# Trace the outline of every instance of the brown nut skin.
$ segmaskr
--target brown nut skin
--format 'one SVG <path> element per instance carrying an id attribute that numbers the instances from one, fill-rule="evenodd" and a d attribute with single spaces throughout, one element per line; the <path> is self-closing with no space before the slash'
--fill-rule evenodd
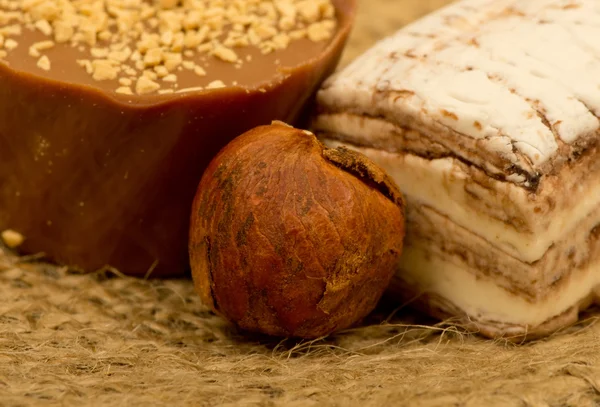
<path id="1" fill-rule="evenodd" d="M 354 325 L 373 310 L 390 281 L 402 251 L 405 227 L 403 198 L 397 188 L 384 172 L 362 155 L 346 149 L 330 149 L 321 144 L 313 134 L 275 122 L 271 125 L 258 127 L 240 136 L 226 146 L 212 161 L 203 175 L 194 201 L 191 221 L 189 249 L 193 280 L 202 300 L 216 312 L 245 330 L 283 337 L 317 338 Z"/>

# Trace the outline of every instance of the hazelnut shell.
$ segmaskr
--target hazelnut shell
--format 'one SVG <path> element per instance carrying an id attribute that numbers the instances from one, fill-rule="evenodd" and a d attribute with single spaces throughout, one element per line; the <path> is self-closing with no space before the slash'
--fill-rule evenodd
<path id="1" fill-rule="evenodd" d="M 202 300 L 214 310 L 243 329 L 272 335 L 311 338 L 319 337 L 356 324 L 373 310 L 390 281 L 402 251 L 404 234 L 404 202 L 400 191 L 385 173 L 363 155 L 344 148 L 330 149 L 321 144 L 312 133 L 296 129 L 281 123 L 256 128 L 242 135 L 227 145 L 208 166 L 199 185 L 192 209 L 189 249 L 193 278 Z"/>

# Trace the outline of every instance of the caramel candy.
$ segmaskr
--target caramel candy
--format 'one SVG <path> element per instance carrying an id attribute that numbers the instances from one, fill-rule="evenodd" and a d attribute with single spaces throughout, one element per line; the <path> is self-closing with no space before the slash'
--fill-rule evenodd
<path id="1" fill-rule="evenodd" d="M 266 40 L 245 46 L 227 41 L 234 29 L 249 35 L 249 27 L 260 33 L 260 25 L 213 27 L 215 37 L 191 48 L 175 42 L 192 29 L 163 28 L 170 20 L 162 17 L 184 12 L 203 1 L 157 2 L 155 14 L 145 20 L 157 29 L 139 33 L 133 28 L 118 37 L 122 26 L 108 22 L 106 30 L 95 32 L 93 42 L 88 33 L 74 30 L 69 38 L 68 24 L 53 18 L 52 8 L 36 12 L 17 10 L 19 2 L 4 1 L 0 6 L 10 6 L 0 12 L 0 117 L 0 230 L 13 230 L 25 237 L 19 249 L 24 253 L 43 253 L 52 260 L 86 272 L 109 266 L 129 275 L 173 276 L 188 271 L 187 240 L 191 202 L 204 169 L 213 156 L 233 138 L 253 127 L 276 120 L 297 123 L 317 86 L 336 68 L 354 17 L 355 1 L 334 0 L 335 14 L 330 19 L 322 8 L 320 20 L 310 23 L 298 7 L 295 12 L 297 26 L 279 24 L 275 35 L 264 34 Z M 283 33 L 288 35 L 289 43 L 276 45 L 275 37 Z M 160 35 L 159 47 L 152 47 L 155 34 Z M 320 30 L 313 24 L 333 20 Z M 286 10 L 276 10 L 280 24 Z M 275 2 L 295 5 L 303 1 Z M 125 61 L 117 65 L 113 60 L 121 58 Z M 60 0 L 38 4 L 64 3 Z M 152 2 L 139 2 L 144 8 Z M 200 25 L 192 30 L 199 34 Z"/>

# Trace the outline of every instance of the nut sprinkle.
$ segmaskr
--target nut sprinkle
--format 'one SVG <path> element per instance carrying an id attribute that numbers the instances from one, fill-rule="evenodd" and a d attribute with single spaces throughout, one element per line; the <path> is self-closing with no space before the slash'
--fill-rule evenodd
<path id="1" fill-rule="evenodd" d="M 335 10 L 330 0 L 0 0 L 0 62 L 9 63 L 5 60 L 17 47 L 27 47 L 29 57 L 34 58 L 40 71 L 53 70 L 52 60 L 45 51 L 60 47 L 71 47 L 80 50 L 82 57 L 76 60 L 79 69 L 83 70 L 95 81 L 115 81 L 114 91 L 121 94 L 162 94 L 187 90 L 179 86 L 178 74 L 184 70 L 195 72 L 199 78 L 210 72 L 211 66 L 207 61 L 211 58 L 231 64 L 238 70 L 253 60 L 241 51 L 251 48 L 264 55 L 288 48 L 293 42 L 302 39 L 314 42 L 324 42 L 332 37 L 336 29 Z M 43 36 L 43 40 L 27 43 L 22 38 L 27 31 Z M 224 82 L 217 77 L 209 82 Z"/>

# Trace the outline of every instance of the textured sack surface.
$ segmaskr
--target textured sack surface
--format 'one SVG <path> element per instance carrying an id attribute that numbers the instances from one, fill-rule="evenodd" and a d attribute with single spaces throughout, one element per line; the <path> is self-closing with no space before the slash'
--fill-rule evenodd
<path id="1" fill-rule="evenodd" d="M 383 307 L 362 326 L 324 340 L 296 343 L 292 341 L 279 342 L 256 336 L 244 336 L 204 309 L 189 280 L 145 281 L 102 272 L 84 276 L 34 262 L 35 258 L 17 259 L 0 253 L 0 406 L 60 405 L 65 406 L 317 406 L 328 405 L 351 406 L 591 406 L 600 404 L 600 324 L 592 311 L 576 326 L 545 340 L 524 345 L 485 341 L 452 325 L 452 321 L 432 326 L 425 318 Z M 346 57 L 346 61 L 403 24 L 449 1 L 401 0 L 362 0 L 359 17 Z"/>
<path id="2" fill-rule="evenodd" d="M 164 281 L 145 281 L 102 273 L 84 276 L 51 267 L 13 264 L 3 257 L 0 276 L 0 406 L 59 405 L 188 406 L 320 406 L 324 405 L 355 406 L 405 405 L 410 406 L 583 406 L 600 404 L 600 364 L 600 326 L 592 316 L 573 329 L 547 340 L 520 346 L 503 342 L 490 342 L 465 333 L 449 323 L 436 326 L 408 325 L 428 322 L 400 313 L 385 323 L 387 314 L 374 315 L 363 327 L 341 333 L 326 340 L 296 343 L 292 341 L 279 342 L 259 337 L 244 337 L 203 307 L 188 280 Z"/>

